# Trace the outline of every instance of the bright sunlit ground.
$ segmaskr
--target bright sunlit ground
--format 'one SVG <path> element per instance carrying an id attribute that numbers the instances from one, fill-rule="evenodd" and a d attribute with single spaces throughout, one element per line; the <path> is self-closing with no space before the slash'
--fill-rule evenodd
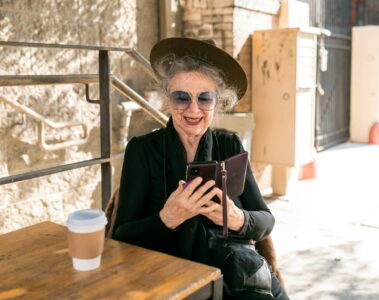
<path id="1" fill-rule="evenodd" d="M 317 160 L 317 178 L 309 180 L 299 181 L 291 185 L 287 195 L 269 204 L 271 210 L 276 218 L 276 225 L 272 234 L 279 261 L 291 299 L 357 299 L 362 300 L 379 299 L 379 145 L 354 144 L 346 143 L 318 153 Z"/>

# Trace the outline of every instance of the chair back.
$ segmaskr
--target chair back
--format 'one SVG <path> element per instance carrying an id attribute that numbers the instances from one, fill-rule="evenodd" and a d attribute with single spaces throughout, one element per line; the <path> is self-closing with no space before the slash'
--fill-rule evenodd
<path id="1" fill-rule="evenodd" d="M 105 212 L 106 217 L 108 221 L 108 222 L 105 229 L 105 236 L 109 238 L 112 238 L 113 229 L 119 204 L 119 186 L 117 186 L 111 196 L 106 207 Z"/>

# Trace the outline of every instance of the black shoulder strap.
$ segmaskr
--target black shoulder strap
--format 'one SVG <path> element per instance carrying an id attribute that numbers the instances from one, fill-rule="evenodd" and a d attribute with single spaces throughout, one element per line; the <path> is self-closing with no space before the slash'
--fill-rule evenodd
<path id="1" fill-rule="evenodd" d="M 221 168 L 222 190 L 222 197 L 223 219 L 223 234 L 226 238 L 228 235 L 228 230 L 227 209 L 227 172 L 224 161 L 221 161 L 220 164 Z M 220 161 L 221 160 L 220 149 L 220 145 L 216 134 L 213 131 L 213 138 L 214 154 L 216 154 L 216 160 Z"/>
<path id="2" fill-rule="evenodd" d="M 226 238 L 228 236 L 228 232 L 227 207 L 227 171 L 225 167 L 225 162 L 221 162 L 221 166 L 222 184 L 222 198 L 223 218 L 223 234 Z"/>

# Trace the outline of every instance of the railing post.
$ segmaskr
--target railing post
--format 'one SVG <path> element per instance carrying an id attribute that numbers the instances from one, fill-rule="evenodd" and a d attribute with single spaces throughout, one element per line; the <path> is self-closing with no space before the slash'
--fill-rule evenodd
<path id="1" fill-rule="evenodd" d="M 110 158 L 111 154 L 111 119 L 110 112 L 111 114 L 110 103 L 110 75 L 109 56 L 108 51 L 100 50 L 99 53 L 99 80 L 100 102 L 100 127 L 101 135 L 100 133 L 101 142 L 101 158 Z M 102 209 L 104 210 L 107 204 L 111 194 L 112 182 L 112 178 L 111 161 L 101 164 L 101 169 L 102 197 Z"/>

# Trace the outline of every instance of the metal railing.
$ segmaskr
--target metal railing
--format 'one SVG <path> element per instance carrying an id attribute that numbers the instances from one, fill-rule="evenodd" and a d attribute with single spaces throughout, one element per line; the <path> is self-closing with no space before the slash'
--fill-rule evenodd
<path id="1" fill-rule="evenodd" d="M 165 127 L 168 117 L 158 110 L 120 79 L 110 74 L 110 69 L 109 52 L 122 52 L 127 54 L 140 63 L 150 76 L 155 76 L 148 61 L 137 50 L 130 48 L 123 48 L 94 46 L 76 45 L 48 44 L 44 43 L 30 43 L 6 41 L 0 41 L 0 46 L 15 47 L 50 48 L 84 50 L 89 50 L 98 51 L 99 74 L 44 75 L 26 75 L 0 76 L 0 87 L 9 86 L 41 85 L 62 84 L 86 84 L 86 98 L 88 102 L 100 104 L 100 135 L 101 157 L 93 159 L 31 171 L 10 176 L 0 178 L 0 185 L 21 181 L 97 164 L 101 165 L 102 206 L 104 209 L 111 194 L 112 179 L 111 166 L 111 160 L 122 157 L 120 154 L 115 156 L 111 154 L 111 127 L 110 87 L 112 86 L 125 97 L 137 103 L 152 117 Z M 83 130 L 83 135 L 81 140 L 86 140 L 88 136 L 88 130 L 85 124 L 77 123 L 55 123 L 48 120 L 39 114 L 16 102 L 11 101 L 1 96 L 0 100 L 31 117 L 39 122 L 39 142 L 41 146 L 48 150 L 52 150 L 53 145 L 47 144 L 44 137 L 44 127 L 61 128 L 75 126 L 82 126 Z M 90 100 L 88 93 L 89 88 L 88 84 L 99 83 L 100 100 Z M 69 146 L 78 143 L 78 141 L 66 141 L 64 146 Z"/>
<path id="2" fill-rule="evenodd" d="M 89 132 L 88 128 L 85 123 L 77 122 L 54 122 L 47 119 L 41 115 L 27 107 L 17 102 L 12 101 L 0 95 L 0 100 L 18 111 L 25 114 L 33 119 L 38 122 L 38 143 L 43 150 L 49 151 L 53 151 L 61 149 L 72 146 L 76 146 L 85 144 L 88 140 Z M 81 138 L 52 144 L 47 143 L 45 136 L 45 130 L 46 126 L 55 129 L 69 128 L 76 127 L 81 127 L 83 132 Z"/>
<path id="3" fill-rule="evenodd" d="M 89 84 L 99 83 L 98 75 L 94 74 L 81 75 L 75 74 L 70 75 L 31 75 L 27 76 L 23 75 L 7 76 L 0 76 L 0 87 L 13 86 L 41 85 L 64 84 L 85 84 L 86 90 L 86 100 L 91 103 L 99 104 L 101 100 L 91 100 L 89 97 Z M 121 94 L 127 98 L 139 104 L 143 110 L 164 127 L 168 121 L 168 117 L 160 111 L 153 107 L 150 103 L 124 82 L 114 75 L 110 75 L 110 81 L 112 86 Z M 0 100 L 20 111 L 43 123 L 53 128 L 62 128 L 57 125 L 55 126 L 50 122 L 28 108 L 18 103 L 0 96 Z"/>

